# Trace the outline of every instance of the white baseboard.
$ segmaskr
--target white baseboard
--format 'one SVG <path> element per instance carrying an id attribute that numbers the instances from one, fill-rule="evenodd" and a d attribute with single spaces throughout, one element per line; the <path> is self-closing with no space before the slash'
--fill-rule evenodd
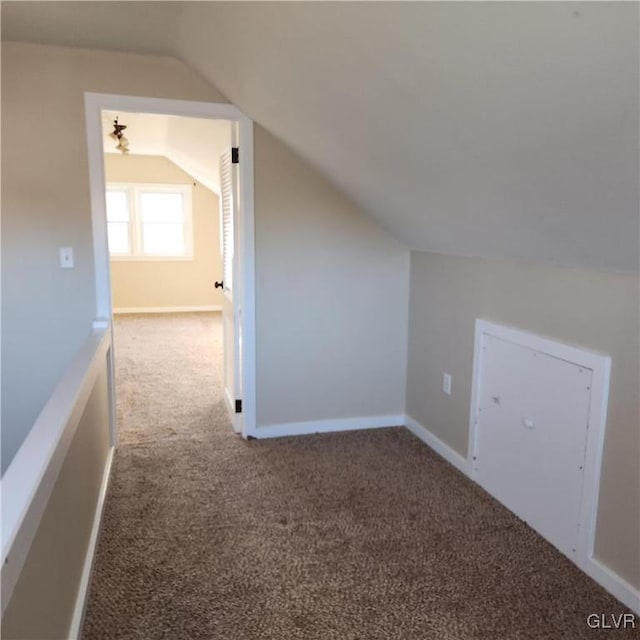
<path id="1" fill-rule="evenodd" d="M 222 305 L 197 305 L 195 306 L 178 306 L 156 307 L 125 307 L 113 308 L 113 314 L 151 314 L 174 313 L 207 312 L 222 311 Z"/>
<path id="2" fill-rule="evenodd" d="M 611 569 L 592 556 L 584 562 L 577 562 L 578 567 L 635 613 L 640 616 L 640 590 L 636 588 L 625 580 Z"/>
<path id="3" fill-rule="evenodd" d="M 406 415 L 404 423 L 407 429 L 410 431 L 446 460 L 466 475 L 469 475 L 469 465 L 467 459 L 441 440 L 425 427 L 409 415 Z"/>
<path id="4" fill-rule="evenodd" d="M 578 567 L 635 613 L 640 615 L 640 591 L 594 557 L 583 560 L 576 558 L 570 558 Z M 408 414 L 405 418 L 405 426 L 422 441 L 475 482 L 470 473 L 470 466 L 468 460 L 463 457 Z"/>
<path id="5" fill-rule="evenodd" d="M 363 417 L 302 422 L 296 422 L 262 426 L 257 427 L 253 436 L 259 439 L 333 432 L 403 426 L 404 422 L 404 415 L 388 415 L 384 416 Z"/>
<path id="6" fill-rule="evenodd" d="M 96 506 L 93 524 L 86 553 L 80 582 L 69 633 L 69 640 L 77 640 L 80 636 L 82 629 L 95 556 L 102 518 L 105 503 L 110 480 L 113 459 L 115 448 L 111 447 L 107 456 L 100 490 Z"/>

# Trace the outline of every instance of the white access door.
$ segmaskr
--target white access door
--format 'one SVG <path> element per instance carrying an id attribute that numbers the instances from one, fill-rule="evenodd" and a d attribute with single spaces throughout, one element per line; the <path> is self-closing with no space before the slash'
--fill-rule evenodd
<path id="1" fill-rule="evenodd" d="M 223 268 L 223 296 L 222 310 L 224 363 L 223 361 L 224 391 L 225 399 L 235 432 L 242 432 L 241 412 L 241 389 L 240 362 L 241 336 L 236 334 L 240 329 L 240 325 L 237 321 L 239 314 L 236 286 L 237 245 L 238 199 L 238 160 L 237 149 L 229 147 L 220 156 L 220 193 L 221 245 Z"/>
<path id="2" fill-rule="evenodd" d="M 578 545 L 578 530 L 592 379 L 592 370 L 541 352 L 485 334 L 482 349 L 474 448 L 473 477 L 490 493 L 569 557 L 575 558 Z"/>

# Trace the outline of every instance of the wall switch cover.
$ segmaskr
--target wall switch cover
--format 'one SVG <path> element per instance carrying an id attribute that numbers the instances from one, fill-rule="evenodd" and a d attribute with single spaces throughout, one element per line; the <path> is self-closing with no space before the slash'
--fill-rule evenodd
<path id="1" fill-rule="evenodd" d="M 443 392 L 447 394 L 447 395 L 451 395 L 451 388 L 452 378 L 450 374 L 444 372 L 443 377 L 443 381 L 442 388 Z"/>
<path id="2" fill-rule="evenodd" d="M 61 268 L 74 268 L 74 259 L 73 248 L 69 247 L 61 247 L 59 250 L 59 262 Z"/>

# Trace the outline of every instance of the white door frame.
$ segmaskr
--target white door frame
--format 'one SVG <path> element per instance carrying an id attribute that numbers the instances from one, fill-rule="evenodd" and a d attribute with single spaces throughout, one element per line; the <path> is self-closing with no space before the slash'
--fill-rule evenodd
<path id="1" fill-rule="evenodd" d="M 96 318 L 106 320 L 111 324 L 112 308 L 109 253 L 107 237 L 102 110 L 228 120 L 238 124 L 240 210 L 239 215 L 237 272 L 234 277 L 240 312 L 235 319 L 241 330 L 235 334 L 243 336 L 241 369 L 243 397 L 240 432 L 244 438 L 255 435 L 256 414 L 255 317 L 254 209 L 253 122 L 232 104 L 202 102 L 108 94 L 87 93 L 85 95 L 85 107 L 91 199 L 96 296 Z M 110 363 L 111 431 L 112 445 L 117 445 L 117 432 L 115 420 L 115 388 L 113 382 L 113 362 Z"/>

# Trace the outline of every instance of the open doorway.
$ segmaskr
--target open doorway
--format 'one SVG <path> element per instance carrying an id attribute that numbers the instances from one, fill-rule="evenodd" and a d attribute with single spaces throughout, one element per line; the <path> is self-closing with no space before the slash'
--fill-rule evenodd
<path id="1" fill-rule="evenodd" d="M 220 351 L 225 354 L 220 379 L 224 398 L 234 430 L 248 438 L 255 430 L 255 321 L 254 316 L 252 123 L 234 107 L 226 105 L 94 94 L 85 94 L 90 169 L 98 319 L 129 319 L 126 336 L 139 329 L 148 338 L 151 326 L 167 328 L 166 314 L 200 313 L 199 323 L 208 339 L 218 330 Z M 117 442 L 116 390 L 111 362 L 112 440 Z M 177 384 L 170 389 L 174 403 L 182 402 Z M 197 324 L 186 330 L 193 339 Z M 194 348 L 206 360 L 206 349 Z M 184 330 L 187 316 L 181 315 L 181 325 Z M 194 384 L 208 385 L 206 378 Z"/>
<path id="2" fill-rule="evenodd" d="M 222 249 L 220 241 L 219 158 L 231 144 L 231 123 L 226 120 L 209 120 L 155 114 L 119 113 L 115 111 L 102 111 L 107 226 L 110 260 L 113 314 L 204 312 L 221 312 L 223 290 L 214 287 L 214 282 L 222 280 Z"/>
<path id="3" fill-rule="evenodd" d="M 180 430 L 195 431 L 197 422 L 224 416 L 224 409 L 211 410 L 226 399 L 224 350 L 233 348 L 233 344 L 225 345 L 222 321 L 224 298 L 222 237 L 232 238 L 221 231 L 220 158 L 225 158 L 231 145 L 231 121 L 178 116 L 102 111 L 107 231 L 109 249 L 118 433 L 121 444 L 141 444 L 153 439 L 174 438 Z M 234 193 L 225 193 L 226 200 L 234 200 Z"/>

